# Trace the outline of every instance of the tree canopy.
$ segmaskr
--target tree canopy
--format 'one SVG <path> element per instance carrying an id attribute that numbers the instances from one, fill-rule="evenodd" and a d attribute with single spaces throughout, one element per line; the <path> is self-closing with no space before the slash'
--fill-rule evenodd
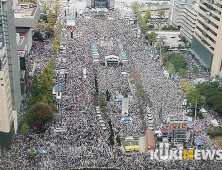
<path id="1" fill-rule="evenodd" d="M 59 34 L 57 34 L 54 39 L 52 45 L 53 53 L 57 53 L 59 51 L 60 45 L 60 38 Z"/>
<path id="2" fill-rule="evenodd" d="M 168 67 L 167 65 L 167 69 L 170 75 L 177 73 L 176 72 L 174 65 L 172 63 L 169 63 Z"/>
<path id="3" fill-rule="evenodd" d="M 190 103 L 194 108 L 197 102 L 197 107 L 199 108 L 203 107 L 204 103 L 204 100 L 200 94 L 199 90 L 195 88 L 196 89 L 191 89 L 187 94 L 187 98 L 189 103 Z"/>
<path id="4" fill-rule="evenodd" d="M 30 117 L 29 116 L 30 120 L 31 124 L 35 125 L 34 124 L 41 126 L 48 122 L 50 122 L 53 118 L 53 112 L 50 106 L 47 102 L 41 101 L 30 107 L 29 111 Z"/>
<path id="5" fill-rule="evenodd" d="M 144 21 L 147 23 L 149 18 L 151 17 L 151 12 L 148 10 L 147 10 L 144 17 Z"/>
<path id="6" fill-rule="evenodd" d="M 55 59 L 51 58 L 48 63 L 46 67 L 43 69 L 43 73 L 40 77 L 34 76 L 32 83 L 30 87 L 30 96 L 27 102 L 28 107 L 27 120 L 29 120 L 24 123 L 28 123 L 31 127 L 33 124 L 42 125 L 47 122 L 52 120 L 53 115 L 54 114 L 52 113 L 57 111 L 55 106 L 53 102 L 52 88 L 54 75 L 54 72 L 53 72 L 55 64 Z"/>
<path id="7" fill-rule="evenodd" d="M 33 38 L 33 40 L 38 41 L 42 41 L 43 39 L 43 38 L 42 34 L 38 31 L 34 31 Z"/>
<path id="8" fill-rule="evenodd" d="M 163 58 L 164 65 L 168 65 L 167 63 L 169 62 L 173 64 L 176 70 L 176 72 L 178 72 L 180 68 L 185 69 L 188 64 L 188 63 L 185 58 L 181 55 L 177 53 L 171 53 L 169 54 L 168 54 L 165 56 Z"/>
<path id="9" fill-rule="evenodd" d="M 207 105 L 217 112 L 222 115 L 222 87 L 220 87 L 218 82 L 205 82 L 197 85 L 196 87 L 200 92 L 201 95 L 205 97 L 206 105 Z"/>
<path id="10" fill-rule="evenodd" d="M 179 83 L 181 87 L 182 87 L 185 92 L 186 93 L 187 93 L 192 89 L 193 89 L 192 85 L 188 82 L 190 81 L 186 81 L 186 79 L 180 79 L 180 82 Z"/>
<path id="11" fill-rule="evenodd" d="M 138 14 L 139 12 L 139 8 L 140 6 L 138 2 L 136 1 L 132 3 L 131 6 L 132 9 L 134 13 Z"/>
<path id="12" fill-rule="evenodd" d="M 150 32 L 152 33 L 147 33 L 145 37 L 151 44 L 156 40 L 157 34 L 154 32 Z"/>

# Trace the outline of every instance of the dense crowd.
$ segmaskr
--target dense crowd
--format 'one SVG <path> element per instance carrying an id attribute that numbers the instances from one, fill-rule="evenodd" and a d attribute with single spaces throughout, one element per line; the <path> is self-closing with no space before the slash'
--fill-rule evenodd
<path id="1" fill-rule="evenodd" d="M 58 55 L 56 58 L 56 71 L 60 72 L 61 69 L 65 69 L 66 74 L 56 74 L 55 80 L 57 84 L 64 84 L 65 91 L 62 94 L 62 99 L 57 102 L 61 114 L 61 118 L 53 122 L 46 125 L 46 131 L 41 134 L 36 134 L 31 131 L 26 138 L 20 135 L 15 136 L 11 150 L 4 152 L 4 156 L 1 161 L 0 169 L 25 170 L 43 169 L 62 170 L 70 167 L 74 168 L 81 167 L 117 167 L 123 169 L 135 170 L 144 169 L 174 169 L 178 170 L 193 169 L 220 169 L 221 162 L 213 161 L 168 161 L 166 162 L 150 160 L 148 155 L 139 153 L 137 154 L 124 154 L 120 146 L 116 143 L 112 146 L 109 145 L 109 137 L 110 133 L 108 124 L 103 116 L 103 121 L 98 119 L 96 109 L 93 100 L 93 95 L 95 91 L 94 71 L 96 68 L 99 87 L 99 91 L 104 93 L 108 90 L 111 94 L 111 98 L 107 105 L 108 111 L 107 113 L 111 120 L 115 135 L 122 134 L 143 136 L 144 132 L 142 122 L 139 116 L 139 101 L 136 97 L 129 105 L 129 114 L 133 122 L 125 122 L 121 120 L 122 116 L 121 111 L 121 103 L 116 102 L 115 96 L 123 90 L 123 88 L 128 88 L 127 82 L 132 82 L 133 78 L 130 73 L 126 79 L 121 72 L 127 71 L 128 74 L 133 67 L 138 73 L 145 92 L 149 97 L 153 103 L 152 110 L 154 117 L 154 121 L 153 125 L 155 130 L 162 128 L 169 114 L 177 113 L 179 117 L 183 116 L 184 109 L 180 107 L 183 97 L 179 92 L 181 90 L 177 82 L 171 79 L 166 79 L 161 68 L 155 58 L 157 54 L 156 48 L 147 52 L 143 37 L 138 38 L 131 34 L 131 27 L 126 19 L 118 19 L 119 11 L 115 10 L 108 13 L 114 20 L 107 20 L 104 18 L 86 18 L 83 16 L 78 16 L 75 27 L 71 28 L 65 27 L 61 34 L 61 39 L 67 39 L 67 50 L 66 55 Z M 91 42 L 100 44 L 100 39 L 105 36 L 112 37 L 113 47 L 109 50 L 105 47 L 99 47 L 99 53 L 103 62 L 106 55 L 119 55 L 121 50 L 118 47 L 118 43 L 122 43 L 129 60 L 129 64 L 125 64 L 121 67 L 110 67 L 93 64 L 91 53 Z M 33 61 L 37 63 L 36 74 L 41 74 L 44 67 L 51 56 L 51 50 L 46 49 L 46 46 L 52 42 L 34 42 L 31 52 L 27 57 L 27 61 Z M 26 155 L 26 151 L 43 149 L 48 151 L 48 153 L 40 154 L 34 159 L 28 159 Z M 62 126 L 67 126 L 67 132 L 56 133 L 55 129 Z M 87 68 L 87 77 L 83 78 L 83 69 Z M 137 94 L 134 83 L 131 94 Z M 62 11 L 59 17 L 62 21 L 65 17 Z M 162 120 L 159 119 L 159 112 L 162 107 Z M 106 130 L 102 127 L 100 121 L 105 124 Z M 73 38 L 69 37 L 73 31 Z"/>

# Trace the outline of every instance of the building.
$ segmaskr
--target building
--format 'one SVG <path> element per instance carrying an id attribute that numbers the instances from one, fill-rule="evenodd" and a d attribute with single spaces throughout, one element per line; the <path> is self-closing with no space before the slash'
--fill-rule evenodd
<path id="1" fill-rule="evenodd" d="M 1 78 L 0 76 L 1 82 L 1 92 L 0 99 L 1 97 L 0 112 L 1 116 L 0 117 L 0 145 L 4 147 L 9 147 L 11 139 L 12 134 L 17 131 L 17 114 L 19 111 L 22 98 L 21 92 L 20 79 L 20 68 L 19 59 L 17 54 L 16 33 L 15 29 L 13 9 L 15 8 L 14 3 L 18 3 L 11 0 L 1 1 L 1 10 L 0 15 L 1 13 L 0 20 L 1 24 L 0 27 L 0 33 L 3 37 L 1 49 L 1 59 L 5 56 L 7 61 L 1 65 Z"/>
<path id="2" fill-rule="evenodd" d="M 114 0 L 87 0 L 86 3 L 87 7 L 90 8 L 114 8 Z"/>
<path id="3" fill-rule="evenodd" d="M 155 150 L 156 146 L 155 143 L 154 132 L 151 130 L 147 129 L 145 133 L 146 142 L 146 146 L 145 150 L 146 152 L 150 150 Z"/>
<path id="4" fill-rule="evenodd" d="M 174 25 L 172 26 L 180 28 L 182 23 L 183 15 L 183 11 L 186 5 L 191 5 L 193 1 L 194 0 L 171 0 L 170 5 L 169 16 L 168 20 L 169 18 L 169 25 Z"/>
<path id="5" fill-rule="evenodd" d="M 192 41 L 191 46 L 192 50 L 191 51 L 195 56 L 195 57 L 199 59 L 200 63 L 206 67 L 211 72 L 211 76 L 219 75 L 221 74 L 222 60 L 221 54 L 222 54 L 221 40 L 222 34 L 222 21 L 221 23 L 222 17 L 221 13 L 222 9 L 222 2 L 218 0 L 202 0 L 199 4 L 198 12 L 197 17 L 196 27 Z"/>
<path id="6" fill-rule="evenodd" d="M 29 53 L 31 49 L 32 45 L 32 28 L 36 27 L 37 24 L 41 13 L 40 7 L 38 5 L 30 4 L 31 3 L 23 4 L 18 4 L 15 2 L 17 5 L 15 6 L 14 17 L 14 21 L 16 28 L 16 34 L 17 50 L 20 51 L 24 51 L 27 53 Z"/>
<path id="7" fill-rule="evenodd" d="M 38 6 L 31 4 L 18 4 L 18 0 L 1 0 L 0 25 L 0 43 L 1 55 L 0 78 L 1 83 L 0 90 L 0 99 L 0 146 L 7 148 L 10 148 L 11 141 L 13 133 L 17 133 L 18 121 L 18 117 L 17 115 L 20 110 L 21 102 L 23 98 L 23 94 L 25 93 L 25 66 L 25 53 L 29 53 L 32 45 L 32 30 L 29 28 L 35 27 L 38 21 L 40 14 L 40 10 Z M 21 55 L 22 59 L 19 58 L 18 54 Z"/>
<path id="8" fill-rule="evenodd" d="M 197 12 L 197 8 L 198 10 L 199 5 L 200 4 L 196 3 L 195 4 L 191 6 L 189 5 L 187 5 L 184 7 L 183 16 L 180 32 L 181 35 L 183 36 L 191 43 L 195 28 L 196 24 Z"/>
<path id="9" fill-rule="evenodd" d="M 0 135 L 4 141 L 3 141 L 0 138 L 0 146 L 4 143 L 2 142 L 6 141 L 10 135 L 8 136 L 4 133 L 10 132 L 10 131 L 12 124 L 11 124 L 16 116 L 17 115 L 13 115 L 12 103 L 11 90 L 9 74 L 9 67 L 8 62 L 6 56 L 6 50 L 4 40 L 4 36 L 1 32 L 0 37 L 0 50 L 1 54 L 0 73 L 0 99 L 1 97 L 0 104 Z"/>

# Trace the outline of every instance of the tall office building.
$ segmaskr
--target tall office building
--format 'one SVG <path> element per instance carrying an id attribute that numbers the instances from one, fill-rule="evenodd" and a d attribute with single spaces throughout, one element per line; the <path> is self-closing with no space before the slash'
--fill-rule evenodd
<path id="1" fill-rule="evenodd" d="M 180 28 L 182 23 L 183 15 L 183 11 L 186 5 L 190 5 L 195 1 L 193 0 L 171 0 L 170 3 L 169 17 L 168 19 L 169 25 L 174 25 L 172 26 Z"/>
<path id="2" fill-rule="evenodd" d="M 14 20 L 14 15 L 13 10 L 14 12 L 15 5 L 18 1 L 16 2 L 12 0 L 1 0 L 0 24 L 0 34 L 2 37 L 1 56 L 1 69 L 0 73 L 1 77 L 0 78 L 1 83 L 0 106 L 0 145 L 7 148 L 10 144 L 12 134 L 17 131 L 17 113 L 19 112 L 22 98 L 20 84 L 20 70 L 19 59 L 17 53 L 16 33 L 15 29 Z M 2 53 L 5 51 L 4 56 L 5 54 L 5 61 Z"/>
<path id="3" fill-rule="evenodd" d="M 38 22 L 41 12 L 39 6 L 29 3 L 18 3 L 18 0 L 1 0 L 0 23 L 0 52 L 1 56 L 0 75 L 0 146 L 6 147 L 6 148 L 10 147 L 11 139 L 13 133 L 16 133 L 18 125 L 18 118 L 17 114 L 20 109 L 21 102 L 25 93 L 25 73 L 26 69 L 25 64 L 25 54 L 30 52 L 32 44 L 32 28 L 36 26 Z"/>
<path id="4" fill-rule="evenodd" d="M 191 43 L 195 28 L 196 24 L 197 12 L 197 8 L 198 10 L 199 5 L 200 4 L 196 3 L 195 4 L 191 6 L 189 5 L 187 5 L 184 7 L 183 16 L 182 22 L 180 30 L 180 34 L 183 36 Z"/>
<path id="5" fill-rule="evenodd" d="M 218 0 L 201 0 L 200 3 L 198 10 L 197 17 L 196 27 L 192 41 L 191 47 L 192 51 L 202 64 L 208 68 L 211 72 L 211 76 L 215 76 L 216 75 L 221 74 L 222 60 L 222 48 L 221 44 L 222 32 L 222 21 L 221 23 L 222 17 L 221 13 L 222 9 L 222 1 Z"/>

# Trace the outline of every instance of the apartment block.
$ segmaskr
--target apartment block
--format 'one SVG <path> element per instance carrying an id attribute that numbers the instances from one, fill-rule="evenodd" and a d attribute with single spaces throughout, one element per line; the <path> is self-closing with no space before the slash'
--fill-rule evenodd
<path id="1" fill-rule="evenodd" d="M 180 34 L 183 36 L 191 43 L 195 29 L 196 24 L 197 12 L 199 5 L 199 3 L 195 3 L 194 5 L 190 6 L 191 5 L 186 5 L 185 8 L 184 6 L 183 17 L 180 30 Z"/>
<path id="2" fill-rule="evenodd" d="M 169 25 L 174 25 L 172 26 L 180 28 L 182 24 L 183 15 L 183 11 L 186 5 L 190 5 L 194 2 L 196 1 L 188 0 L 171 0 L 170 3 L 169 18 L 168 17 L 169 23 Z"/>
<path id="3" fill-rule="evenodd" d="M 222 17 L 221 13 L 222 9 L 222 1 L 218 0 L 201 0 L 199 4 L 199 8 L 198 9 L 196 26 L 191 46 L 192 50 L 191 50 L 203 65 L 211 72 L 211 76 L 215 76 L 216 75 L 221 74 L 222 60 L 222 48 L 221 44 L 222 32 L 222 21 L 221 23 Z"/>

